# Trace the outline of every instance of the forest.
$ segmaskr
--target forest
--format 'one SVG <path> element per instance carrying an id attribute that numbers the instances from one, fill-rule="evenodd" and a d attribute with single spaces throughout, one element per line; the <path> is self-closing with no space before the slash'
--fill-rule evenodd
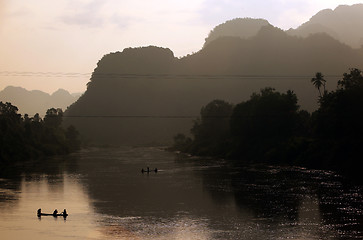
<path id="1" fill-rule="evenodd" d="M 199 156 L 209 156 L 232 159 L 238 162 L 282 164 L 331 169 L 349 173 L 358 172 L 362 165 L 361 161 L 363 141 L 363 76 L 361 70 L 354 68 L 348 73 L 344 73 L 342 79 L 338 81 L 336 90 L 326 91 L 326 81 L 323 74 L 319 72 L 311 79 L 311 83 L 319 90 L 318 109 L 311 113 L 299 108 L 296 94 L 290 90 L 285 93 L 281 93 L 272 88 L 265 88 L 257 93 L 253 93 L 249 100 L 234 105 L 222 100 L 213 100 L 201 109 L 200 116 L 195 122 L 190 131 L 191 137 L 178 133 L 174 138 L 173 149 Z"/>
<path id="2" fill-rule="evenodd" d="M 79 132 L 72 126 L 68 126 L 65 130 L 62 126 L 63 116 L 63 110 L 59 108 L 58 109 L 52 108 L 48 109 L 43 119 L 42 119 L 38 113 L 31 117 L 26 114 L 22 115 L 18 113 L 18 108 L 10 103 L 8 102 L 4 103 L 0 101 L 0 163 L 2 167 L 4 166 L 48 156 L 66 154 L 78 150 L 80 147 Z"/>

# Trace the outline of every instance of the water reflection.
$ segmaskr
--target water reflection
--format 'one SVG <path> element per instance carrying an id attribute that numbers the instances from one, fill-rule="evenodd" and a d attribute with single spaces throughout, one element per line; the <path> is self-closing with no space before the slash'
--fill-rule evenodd
<path id="1" fill-rule="evenodd" d="M 0 220 L 0 231 L 4 239 L 178 239 L 330 239 L 349 239 L 362 237 L 362 187 L 353 185 L 331 172 L 310 170 L 301 168 L 263 166 L 259 165 L 239 166 L 211 159 L 199 159 L 178 155 L 153 148 L 110 148 L 108 149 L 89 149 L 65 159 L 55 158 L 40 167 L 36 164 L 20 170 L 10 178 L 3 177 L 0 181 L 0 210 L 3 214 Z M 66 220 L 50 216 L 37 218 L 35 213 L 38 208 L 50 213 L 56 208 L 60 210 L 66 208 L 70 215 Z M 148 166 L 159 169 L 158 173 L 143 174 L 139 171 Z"/>
<path id="2" fill-rule="evenodd" d="M 363 210 L 362 187 L 353 185 L 346 180 L 332 172 L 312 170 L 294 167 L 278 167 L 250 166 L 239 166 L 238 170 L 230 166 L 225 166 L 225 173 L 223 179 L 229 179 L 232 191 L 235 195 L 236 203 L 241 210 L 250 209 L 255 217 L 252 221 L 262 221 L 265 229 L 265 237 L 278 238 L 323 239 L 342 239 L 363 238 L 363 221 L 362 208 Z M 219 192 L 223 191 L 226 180 L 221 184 L 220 178 L 215 178 L 208 173 L 204 173 L 204 179 L 207 179 L 206 189 L 210 191 L 212 196 L 216 196 Z M 220 168 L 219 173 L 224 172 Z M 260 239 L 257 235 L 254 239 Z"/>
<path id="3" fill-rule="evenodd" d="M 62 239 L 66 238 L 79 239 L 85 239 L 84 236 L 97 235 L 97 226 L 94 222 L 87 220 L 92 209 L 90 201 L 78 179 L 77 175 L 62 174 L 49 177 L 45 175 L 24 176 L 16 193 L 17 197 L 16 199 L 6 201 L 7 204 L 0 204 L 2 213 L 2 218 L 0 218 L 0 226 L 2 239 Z M 66 220 L 62 217 L 44 216 L 39 219 L 36 215 L 36 210 L 41 207 L 44 212 L 48 212 L 52 213 L 55 208 L 62 209 L 68 206 L 68 211 L 72 214 Z"/>
<path id="4" fill-rule="evenodd" d="M 189 239 L 212 239 L 211 232 L 208 228 L 207 224 L 205 220 L 197 220 L 180 216 L 173 219 L 165 219 L 150 217 L 109 217 L 104 218 L 102 232 L 104 235 L 113 239 L 163 239 L 167 240 L 172 239 L 180 240 Z"/>

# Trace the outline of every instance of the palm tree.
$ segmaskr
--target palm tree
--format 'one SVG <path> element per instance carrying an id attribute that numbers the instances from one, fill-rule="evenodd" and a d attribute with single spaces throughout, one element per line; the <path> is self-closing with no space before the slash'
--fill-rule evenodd
<path id="1" fill-rule="evenodd" d="M 325 91 L 326 80 L 324 78 L 323 74 L 321 72 L 317 72 L 315 75 L 315 77 L 311 79 L 311 81 L 316 88 L 317 88 L 319 92 L 320 98 L 325 94 L 326 90 Z M 323 95 L 320 89 L 323 85 L 324 90 L 323 91 Z"/>

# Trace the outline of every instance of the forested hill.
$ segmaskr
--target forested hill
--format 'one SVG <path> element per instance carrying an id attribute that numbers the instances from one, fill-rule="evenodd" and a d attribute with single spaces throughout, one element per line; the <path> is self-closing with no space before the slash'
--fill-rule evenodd
<path id="1" fill-rule="evenodd" d="M 106 55 L 100 60 L 93 74 L 86 93 L 66 111 L 66 122 L 74 124 L 84 137 L 91 142 L 124 144 L 128 145 L 143 144 L 157 145 L 170 143 L 177 132 L 188 133 L 192 125 L 194 117 L 199 115 L 200 108 L 214 99 L 223 99 L 232 103 L 238 103 L 249 98 L 251 94 L 265 87 L 273 87 L 280 91 L 293 90 L 297 95 L 303 109 L 316 110 L 318 94 L 310 82 L 311 77 L 318 71 L 325 73 L 328 88 L 335 88 L 338 78 L 351 67 L 363 68 L 363 49 L 353 49 L 325 34 L 318 34 L 305 38 L 294 37 L 275 27 L 268 25 L 263 27 L 255 36 L 245 39 L 238 37 L 224 37 L 216 39 L 196 53 L 179 59 L 174 57 L 172 52 L 168 49 L 154 47 L 130 48 L 123 51 Z"/>

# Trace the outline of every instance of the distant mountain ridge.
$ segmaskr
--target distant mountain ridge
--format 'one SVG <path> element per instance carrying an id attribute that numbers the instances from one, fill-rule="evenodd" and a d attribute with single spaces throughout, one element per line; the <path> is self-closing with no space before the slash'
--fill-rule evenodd
<path id="1" fill-rule="evenodd" d="M 341 5 L 334 9 L 326 9 L 319 12 L 315 15 L 307 22 L 295 29 L 290 29 L 285 32 L 292 36 L 304 37 L 305 38 L 312 34 L 321 33 L 325 33 L 334 38 L 354 48 L 361 48 L 363 45 L 363 20 L 363 4 L 355 4 L 350 6 L 346 5 Z M 230 20 L 217 26 L 210 32 L 208 37 L 205 40 L 204 47 L 213 41 L 221 37 L 238 37 L 245 39 L 256 36 L 262 27 L 271 25 L 268 21 L 263 19 L 241 18 L 235 18 L 237 19 Z"/>
<path id="2" fill-rule="evenodd" d="M 357 67 L 363 65 L 362 56 L 363 51 L 353 49 L 326 34 L 322 33 L 311 35 L 306 38 L 300 38 L 286 34 L 283 30 L 268 25 L 261 28 L 259 32 L 254 36 L 247 39 L 242 39 L 238 37 L 221 37 L 213 41 L 197 53 L 181 60 L 189 65 L 183 71 L 187 69 L 193 73 L 206 74 L 232 74 L 255 75 L 273 75 L 277 76 L 286 75 L 304 75 L 320 71 L 330 75 L 338 75 L 345 71 L 350 67 Z"/>
<path id="3" fill-rule="evenodd" d="M 288 34 L 297 36 L 306 37 L 311 34 L 322 32 L 326 33 L 340 41 L 354 48 L 359 48 L 363 46 L 363 4 L 356 4 L 351 6 L 345 5 L 339 5 L 335 10 L 327 9 L 323 10 L 319 12 L 315 15 L 307 22 L 303 24 L 296 29 L 291 29 L 287 31 Z"/>
<path id="4" fill-rule="evenodd" d="M 241 18 L 237 18 L 232 20 L 227 21 L 224 23 L 217 26 L 210 32 L 208 36 L 205 40 L 204 47 L 208 44 L 217 39 L 221 37 L 239 37 L 243 39 L 247 39 L 247 38 L 255 36 L 259 32 L 262 27 L 266 26 L 271 25 L 267 20 L 263 19 Z"/>
<path id="5" fill-rule="evenodd" d="M 64 89 L 60 89 L 50 95 L 50 94 L 37 90 L 29 91 L 25 89 L 20 87 L 8 86 L 4 90 L 0 91 L 0 101 L 5 102 L 10 102 L 14 105 L 18 107 L 19 113 L 24 114 L 26 113 L 32 116 L 38 112 L 41 116 L 44 115 L 49 108 L 61 108 L 64 110 L 73 103 L 79 98 L 79 93 L 74 96 Z"/>

